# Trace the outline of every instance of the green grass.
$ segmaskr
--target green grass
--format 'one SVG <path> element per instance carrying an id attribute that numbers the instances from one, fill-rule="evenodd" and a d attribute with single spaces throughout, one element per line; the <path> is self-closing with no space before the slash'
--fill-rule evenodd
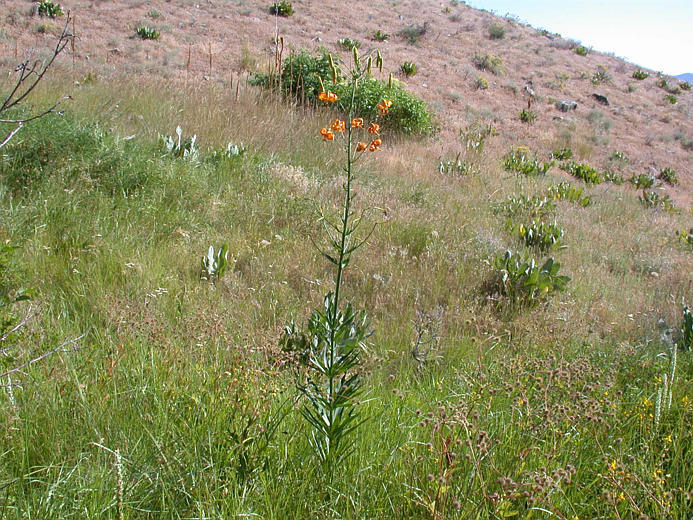
<path id="1" fill-rule="evenodd" d="M 671 406 L 654 425 L 657 393 L 669 368 L 666 346 L 659 339 L 658 318 L 679 327 L 681 297 L 690 298 L 690 256 L 665 229 L 684 229 L 686 215 L 655 214 L 640 205 L 636 193 L 610 186 L 583 186 L 589 207 L 557 199 L 553 214 L 561 223 L 568 248 L 555 253 L 563 272 L 572 278 L 565 291 L 512 317 L 499 316 L 485 289 L 494 274 L 490 264 L 495 254 L 520 245 L 492 206 L 510 196 L 542 194 L 563 178 L 558 171 L 534 178 L 504 174 L 497 156 L 480 157 L 480 174 L 461 177 L 439 175 L 437 151 L 425 143 L 384 139 L 384 150 L 357 164 L 357 209 L 380 208 L 366 218 L 380 224 L 345 276 L 345 298 L 368 310 L 375 333 L 362 357 L 365 394 L 360 409 L 367 421 L 360 429 L 355 450 L 329 482 L 311 451 L 295 385 L 303 372 L 278 346 L 281 328 L 292 316 L 299 322 L 320 305 L 332 274 L 310 243 L 322 237 L 313 200 L 330 212 L 338 211 L 340 154 L 319 139 L 318 129 L 334 116 L 326 110 L 295 110 L 250 89 L 225 111 L 216 110 L 229 94 L 210 85 L 187 90 L 122 82 L 117 93 L 104 83 L 77 88 L 68 114 L 29 123 L 2 152 L 0 183 L 0 236 L 21 245 L 11 262 L 13 284 L 35 288 L 34 318 L 13 347 L 21 360 L 85 333 L 78 351 L 57 353 L 12 380 L 23 387 L 0 391 L 0 518 L 338 518 L 541 518 L 689 518 L 693 410 L 693 364 L 689 353 L 679 352 Z M 418 311 L 432 313 L 440 306 L 440 337 L 423 362 L 412 358 Z M 156 135 L 172 133 L 178 123 L 187 135 L 197 134 L 201 160 L 194 163 L 163 154 Z M 210 244 L 229 243 L 229 272 L 214 285 L 199 279 L 200 258 Z M 248 153 L 229 160 L 210 160 L 211 152 L 231 141 L 245 143 Z M 13 308 L 17 318 L 28 308 L 24 302 Z M 36 99 L 51 99 L 48 85 Z"/>

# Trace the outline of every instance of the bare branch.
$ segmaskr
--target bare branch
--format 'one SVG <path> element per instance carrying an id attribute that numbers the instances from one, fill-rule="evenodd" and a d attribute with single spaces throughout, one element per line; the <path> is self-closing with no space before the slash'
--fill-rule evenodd
<path id="1" fill-rule="evenodd" d="M 14 373 L 20 372 L 24 369 L 56 353 L 63 350 L 64 347 L 71 344 L 73 347 L 72 351 L 77 350 L 77 342 L 84 337 L 85 333 L 78 337 L 64 342 L 52 350 L 45 352 L 39 356 L 24 363 L 1 374 L 0 375 L 0 379 L 5 377 Z"/>
<path id="2" fill-rule="evenodd" d="M 25 326 L 28 322 L 32 316 L 31 311 L 31 307 L 29 307 L 28 311 L 19 323 L 14 327 L 1 336 L 0 337 L 0 344 L 5 341 L 13 334 Z M 6 353 L 10 348 L 0 349 L 0 354 Z"/>

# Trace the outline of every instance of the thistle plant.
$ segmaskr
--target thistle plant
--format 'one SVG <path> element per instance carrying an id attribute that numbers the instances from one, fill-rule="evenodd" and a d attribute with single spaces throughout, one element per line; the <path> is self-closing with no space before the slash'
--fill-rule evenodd
<path id="1" fill-rule="evenodd" d="M 326 143 L 341 143 L 346 162 L 344 169 L 343 198 L 339 218 L 333 219 L 320 212 L 320 220 L 327 235 L 328 246 L 324 248 L 317 246 L 320 252 L 334 267 L 334 289 L 324 296 L 323 308 L 313 312 L 303 333 L 293 320 L 286 328 L 282 342 L 284 350 L 295 354 L 306 371 L 306 378 L 297 385 L 306 402 L 301 411 L 311 428 L 309 442 L 330 480 L 336 467 L 353 449 L 354 433 L 363 422 L 359 412 L 359 403 L 363 390 L 359 372 L 360 356 L 371 333 L 366 313 L 355 309 L 351 303 L 342 304 L 343 275 L 352 258 L 352 254 L 364 245 L 370 233 L 364 238 L 357 233 L 363 221 L 363 214 L 357 213 L 353 206 L 354 164 L 365 155 L 381 149 L 380 128 L 378 120 L 368 123 L 354 113 L 355 100 L 359 82 L 369 78 L 374 57 L 369 55 L 366 66 L 362 66 L 358 50 L 353 48 L 354 65 L 348 81 L 351 98 L 348 104 L 348 120 L 334 119 L 330 125 L 321 129 L 320 134 Z M 325 105 L 339 101 L 337 94 L 325 90 L 323 84 L 318 97 Z M 386 115 L 393 102 L 383 98 L 378 105 L 380 115 Z M 336 85 L 337 70 L 330 56 L 333 79 Z M 382 59 L 376 53 L 374 62 L 382 69 Z"/>

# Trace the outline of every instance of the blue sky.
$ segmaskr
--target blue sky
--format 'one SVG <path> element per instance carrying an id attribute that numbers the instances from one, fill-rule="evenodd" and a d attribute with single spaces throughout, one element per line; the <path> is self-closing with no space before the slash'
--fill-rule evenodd
<path id="1" fill-rule="evenodd" d="M 468 0 L 468 4 L 473 7 L 486 9 L 500 15 L 510 14 L 517 15 L 521 21 L 559 33 L 564 37 L 582 41 L 583 45 L 605 52 L 611 52 L 641 66 L 674 75 L 693 71 L 693 0 L 628 1 L 624 0 L 576 0 L 572 1 L 526 0 Z"/>

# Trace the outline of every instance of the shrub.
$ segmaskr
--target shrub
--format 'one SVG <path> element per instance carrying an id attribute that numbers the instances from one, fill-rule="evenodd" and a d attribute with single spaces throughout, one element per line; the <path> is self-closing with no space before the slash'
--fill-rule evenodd
<path id="1" fill-rule="evenodd" d="M 503 39 L 506 31 L 505 27 L 499 24 L 491 24 L 488 28 L 489 37 L 492 39 L 497 40 Z"/>
<path id="2" fill-rule="evenodd" d="M 389 39 L 390 35 L 380 30 L 377 30 L 373 33 L 372 38 L 373 40 L 383 42 L 381 41 L 385 41 Z"/>
<path id="3" fill-rule="evenodd" d="M 612 161 L 617 161 L 625 163 L 629 163 L 629 159 L 624 152 L 622 152 L 617 150 L 615 151 L 614 151 L 610 157 L 611 162 Z"/>
<path id="4" fill-rule="evenodd" d="M 561 241 L 564 233 L 555 220 L 549 224 L 542 221 L 532 220 L 528 225 L 520 224 L 516 226 L 510 220 L 509 227 L 511 231 L 516 232 L 522 242 L 528 247 L 535 248 L 542 251 L 548 251 L 552 249 L 562 249 Z"/>
<path id="5" fill-rule="evenodd" d="M 689 246 L 693 247 L 693 228 L 689 229 L 691 230 L 686 231 L 685 229 L 680 231 L 677 231 L 676 233 L 678 237 L 680 242 Z"/>
<path id="6" fill-rule="evenodd" d="M 665 94 L 664 96 L 664 100 L 671 104 L 676 104 L 678 100 L 677 99 L 673 94 Z"/>
<path id="7" fill-rule="evenodd" d="M 488 80 L 482 76 L 481 75 L 477 75 L 477 77 L 474 83 L 474 87 L 479 90 L 484 90 L 488 89 L 490 85 Z"/>
<path id="8" fill-rule="evenodd" d="M 572 161 L 560 164 L 560 168 L 575 177 L 589 184 L 598 184 L 603 182 L 603 177 L 597 172 L 595 168 L 583 163 L 579 163 Z"/>
<path id="9" fill-rule="evenodd" d="M 683 82 L 679 84 L 680 89 L 687 91 L 690 91 L 691 89 L 691 85 L 687 82 Z"/>
<path id="10" fill-rule="evenodd" d="M 676 85 L 670 85 L 664 78 L 660 78 L 657 82 L 657 86 L 658 86 L 663 89 L 668 93 L 671 94 L 678 95 L 681 93 L 681 89 Z"/>
<path id="11" fill-rule="evenodd" d="M 533 218 L 538 218 L 550 214 L 554 211 L 556 206 L 554 202 L 546 197 L 535 195 L 528 197 L 521 195 L 519 197 L 513 196 L 509 196 L 504 202 L 497 204 L 494 208 L 494 213 L 501 213 L 510 218 L 520 215 L 526 215 Z"/>
<path id="12" fill-rule="evenodd" d="M 604 182 L 610 182 L 617 185 L 621 185 L 625 182 L 625 178 L 620 173 L 614 172 L 610 170 L 605 170 L 603 173 Z"/>
<path id="13" fill-rule="evenodd" d="M 660 171 L 660 179 L 666 183 L 670 185 L 675 185 L 679 183 L 679 181 L 676 173 L 672 168 L 667 167 Z"/>
<path id="14" fill-rule="evenodd" d="M 459 153 L 454 160 L 447 160 L 439 159 L 439 163 L 438 170 L 440 174 L 451 176 L 464 176 L 480 172 L 478 166 L 466 161 L 461 160 Z"/>
<path id="15" fill-rule="evenodd" d="M 402 73 L 406 76 L 411 76 L 416 74 L 417 72 L 417 67 L 415 63 L 413 62 L 405 61 L 405 62 L 401 64 L 400 69 Z"/>
<path id="16" fill-rule="evenodd" d="M 523 108 L 519 113 L 519 117 L 521 121 L 525 123 L 532 124 L 537 118 L 537 114 L 529 109 L 525 109 Z"/>
<path id="17" fill-rule="evenodd" d="M 571 185 L 567 182 L 562 182 L 556 185 L 552 185 L 547 188 L 546 193 L 548 198 L 555 201 L 560 200 L 565 200 L 576 203 L 582 207 L 585 207 L 591 204 L 591 199 L 589 196 L 583 195 L 583 188 Z"/>
<path id="18" fill-rule="evenodd" d="M 141 26 L 136 28 L 135 32 L 141 39 L 146 40 L 158 40 L 160 36 L 160 32 L 156 29 L 145 26 Z"/>
<path id="19" fill-rule="evenodd" d="M 354 39 L 350 38 L 346 37 L 348 38 L 342 38 L 337 41 L 338 44 L 345 49 L 350 51 L 354 49 L 355 48 L 360 48 L 360 42 Z"/>
<path id="20" fill-rule="evenodd" d="M 612 78 L 608 71 L 607 67 L 600 65 L 597 70 L 592 76 L 591 81 L 595 86 L 600 85 L 604 83 L 613 83 Z"/>
<path id="21" fill-rule="evenodd" d="M 639 69 L 634 72 L 633 71 L 632 77 L 637 80 L 643 80 L 648 78 L 650 74 L 645 71 Z"/>
<path id="22" fill-rule="evenodd" d="M 294 10 L 291 3 L 287 1 L 279 1 L 271 5 L 269 9 L 270 14 L 286 17 L 288 17 L 294 14 Z"/>
<path id="23" fill-rule="evenodd" d="M 548 162 L 540 163 L 538 159 L 525 147 L 518 147 L 510 150 L 504 160 L 504 168 L 508 171 L 516 172 L 528 176 L 545 175 L 554 162 Z"/>
<path id="24" fill-rule="evenodd" d="M 428 31 L 429 24 L 426 22 L 422 25 L 416 25 L 409 27 L 403 29 L 399 31 L 398 35 L 410 44 L 414 45 L 418 43 L 419 41 Z"/>
<path id="25" fill-rule="evenodd" d="M 495 286 L 499 293 L 509 299 L 514 309 L 520 306 L 533 307 L 555 292 L 564 290 L 570 280 L 569 276 L 559 275 L 560 264 L 552 258 L 547 259 L 540 268 L 533 258 L 508 251 L 496 257 L 493 264 L 496 270 L 495 276 L 496 280 Z"/>
<path id="26" fill-rule="evenodd" d="M 385 98 L 392 100 L 393 104 L 386 114 L 380 117 L 381 126 L 409 135 L 433 135 L 437 130 L 437 124 L 424 101 L 404 89 L 395 81 L 386 82 L 364 75 L 358 85 L 355 96 L 355 110 L 367 118 L 373 118 L 379 114 L 378 104 Z M 281 83 L 271 75 L 259 73 L 254 74 L 251 78 L 251 84 L 262 86 L 266 88 L 281 84 L 283 94 L 289 97 L 303 97 L 308 101 L 317 101 L 318 95 L 322 90 L 321 82 L 328 89 L 338 95 L 339 101 L 333 106 L 343 112 L 347 110 L 351 95 L 349 84 L 343 80 L 343 75 L 338 63 L 335 64 L 334 77 L 330 63 L 330 55 L 325 52 L 317 56 L 313 56 L 305 51 L 292 55 L 287 59 L 281 73 Z M 331 82 L 336 79 L 336 84 Z"/>
<path id="27" fill-rule="evenodd" d="M 668 211 L 673 212 L 676 210 L 672 200 L 668 194 L 662 195 L 654 191 L 643 190 L 642 195 L 638 198 L 646 208 L 652 208 L 661 207 Z"/>
<path id="28" fill-rule="evenodd" d="M 51 0 L 41 0 L 38 5 L 37 10 L 38 15 L 47 17 L 52 18 L 63 16 L 63 10 L 60 4 L 52 2 Z"/>
<path id="29" fill-rule="evenodd" d="M 564 160 L 571 159 L 573 156 L 573 151 L 569 148 L 563 148 L 558 150 L 554 150 L 552 153 L 552 158 L 559 160 Z"/>
<path id="30" fill-rule="evenodd" d="M 585 47 L 580 45 L 575 48 L 575 53 L 583 57 L 588 55 L 589 51 L 589 49 Z"/>
<path id="31" fill-rule="evenodd" d="M 498 56 L 490 54 L 475 54 L 472 58 L 472 63 L 479 69 L 488 71 L 496 75 L 504 75 L 504 67 L 502 58 Z"/>
<path id="32" fill-rule="evenodd" d="M 464 129 L 460 129 L 460 135 L 465 151 L 479 154 L 483 152 L 485 142 L 488 137 L 494 137 L 499 135 L 497 130 L 489 123 L 484 123 L 480 119 L 469 125 Z"/>
<path id="33" fill-rule="evenodd" d="M 655 183 L 655 176 L 643 173 L 638 175 L 633 174 L 629 181 L 636 189 L 653 187 Z"/>
<path id="34" fill-rule="evenodd" d="M 197 139 L 196 135 L 182 139 L 182 130 L 180 126 L 177 126 L 176 131 L 177 138 L 172 136 L 159 135 L 159 140 L 166 154 L 172 155 L 173 157 L 193 161 L 197 161 L 199 157 L 199 151 L 196 143 Z"/>

